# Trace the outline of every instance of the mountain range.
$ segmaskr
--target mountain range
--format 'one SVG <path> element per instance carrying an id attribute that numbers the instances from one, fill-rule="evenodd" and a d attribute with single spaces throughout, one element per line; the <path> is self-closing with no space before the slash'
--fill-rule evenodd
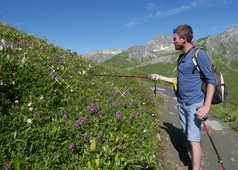
<path id="1" fill-rule="evenodd" d="M 179 53 L 175 51 L 173 43 L 171 37 L 166 35 L 160 35 L 142 45 L 136 45 L 131 47 L 126 50 L 118 49 L 110 49 L 93 51 L 89 53 L 83 55 L 84 57 L 97 62 L 113 63 L 113 61 L 119 60 L 119 57 L 123 56 L 124 59 L 128 60 L 128 62 L 133 62 L 135 67 L 144 66 L 150 64 L 159 63 L 170 63 L 175 61 Z M 208 54 L 213 57 L 216 56 L 219 61 L 230 65 L 232 61 L 238 59 L 238 25 L 237 25 L 217 35 L 213 35 L 198 39 L 193 42 L 195 46 L 203 47 L 207 50 Z"/>

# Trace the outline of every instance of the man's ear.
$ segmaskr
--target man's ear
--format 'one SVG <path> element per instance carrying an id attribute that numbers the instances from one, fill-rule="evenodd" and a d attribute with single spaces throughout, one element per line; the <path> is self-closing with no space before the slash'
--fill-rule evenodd
<path id="1" fill-rule="evenodd" d="M 182 36 L 179 38 L 183 40 L 183 44 L 185 44 L 187 41 L 185 37 Z"/>

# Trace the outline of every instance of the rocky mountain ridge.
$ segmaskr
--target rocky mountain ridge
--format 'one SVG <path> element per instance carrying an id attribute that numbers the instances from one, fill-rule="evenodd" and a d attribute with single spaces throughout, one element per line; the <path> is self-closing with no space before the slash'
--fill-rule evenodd
<path id="1" fill-rule="evenodd" d="M 167 63 L 171 60 L 177 57 L 171 37 L 166 35 L 160 35 L 149 41 L 143 45 L 136 45 L 131 47 L 126 50 L 114 49 L 110 49 L 93 51 L 85 55 L 86 58 L 99 62 L 103 62 L 115 56 L 115 57 L 122 52 L 126 51 L 128 54 L 128 60 L 135 60 L 139 63 L 145 63 L 149 64 L 157 62 Z M 221 62 L 225 62 L 229 65 L 231 61 L 238 58 L 238 25 L 237 25 L 219 34 L 206 37 L 194 41 L 195 46 L 200 46 L 206 48 L 210 56 L 216 56 L 220 57 Z"/>
<path id="2" fill-rule="evenodd" d="M 217 56 L 218 59 L 223 60 L 225 59 L 227 61 L 225 61 L 228 65 L 230 64 L 232 60 L 236 59 L 237 61 L 238 57 L 238 47 L 237 49 L 238 43 L 238 25 L 235 26 L 219 34 L 215 35 L 209 36 L 206 42 L 206 46 L 208 50 L 210 56 Z"/>
<path id="3" fill-rule="evenodd" d="M 148 57 L 154 58 L 158 56 L 160 54 L 164 52 L 174 51 L 174 48 L 172 40 L 169 36 L 165 35 L 161 35 L 149 41 L 144 45 L 138 46 L 134 46 L 128 49 L 128 54 L 130 59 L 134 59 L 143 62 L 141 61 L 145 61 Z"/>
<path id="4" fill-rule="evenodd" d="M 109 59 L 113 56 L 118 54 L 124 51 L 123 49 L 116 49 L 108 48 L 110 49 L 105 49 L 92 51 L 88 53 L 84 54 L 83 53 L 83 57 L 88 58 L 86 59 L 92 60 L 98 62 L 103 62 L 108 59 Z"/>
<path id="5" fill-rule="evenodd" d="M 120 53 L 127 50 L 129 59 L 136 60 L 141 62 L 145 61 L 148 57 L 154 57 L 159 56 L 157 55 L 164 52 L 173 51 L 174 51 L 174 48 L 171 37 L 170 37 L 166 35 L 160 35 L 149 41 L 143 45 L 136 45 L 131 47 L 126 50 L 118 49 L 110 49 L 98 50 L 92 51 L 86 54 L 83 54 L 84 57 L 97 62 L 103 62 Z"/>

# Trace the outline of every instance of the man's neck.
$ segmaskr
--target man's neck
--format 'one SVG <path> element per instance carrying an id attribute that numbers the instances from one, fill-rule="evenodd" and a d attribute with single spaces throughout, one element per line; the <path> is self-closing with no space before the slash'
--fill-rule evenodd
<path id="1" fill-rule="evenodd" d="M 187 53 L 192 47 L 193 49 L 193 44 L 192 43 L 188 43 L 184 46 L 183 51 L 185 53 Z"/>

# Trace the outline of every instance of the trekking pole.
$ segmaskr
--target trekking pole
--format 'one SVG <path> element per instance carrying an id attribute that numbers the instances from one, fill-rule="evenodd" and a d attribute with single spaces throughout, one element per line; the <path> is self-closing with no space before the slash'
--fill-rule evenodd
<path id="1" fill-rule="evenodd" d="M 205 117 L 205 119 L 204 117 L 202 121 L 203 127 L 208 136 L 214 150 L 216 154 L 218 159 L 218 163 L 219 163 L 221 168 L 223 169 L 221 170 L 226 170 L 225 165 L 224 167 L 224 163 L 219 153 L 218 152 L 213 140 L 211 134 L 205 121 L 206 121 L 208 117 Z"/>
<path id="2" fill-rule="evenodd" d="M 97 76 L 104 77 L 102 76 L 107 77 L 119 77 L 134 78 L 143 78 L 148 79 L 148 75 L 121 75 L 107 74 L 92 74 L 93 76 Z M 154 81 L 154 94 L 156 97 L 157 87 L 157 83 L 155 79 Z"/>
<path id="3" fill-rule="evenodd" d="M 147 80 L 148 76 L 146 75 L 121 75 L 107 74 L 93 74 L 93 76 L 99 76 L 104 77 L 102 76 L 107 77 L 120 77 L 135 78 L 146 78 Z"/>

